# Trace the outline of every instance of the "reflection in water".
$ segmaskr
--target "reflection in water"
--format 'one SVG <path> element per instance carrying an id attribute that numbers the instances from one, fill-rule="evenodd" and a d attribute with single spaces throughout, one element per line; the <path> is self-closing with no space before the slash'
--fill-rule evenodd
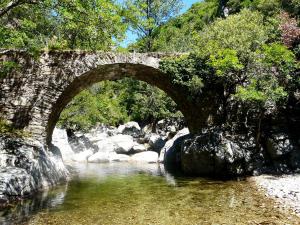
<path id="1" fill-rule="evenodd" d="M 246 181 L 237 182 L 232 180 L 226 182 L 196 178 L 178 177 L 166 172 L 162 165 L 154 164 L 143 164 L 114 163 L 110 164 L 76 164 L 72 165 L 76 175 L 69 184 L 36 196 L 32 201 L 26 201 L 13 208 L 2 212 L 1 224 L 21 224 L 21 221 L 26 221 L 26 224 L 42 225 L 47 224 L 66 224 L 75 225 L 80 224 L 123 225 L 132 224 L 136 225 L 153 224 L 167 225 L 220 224 L 300 224 L 300 219 L 274 207 L 273 202 L 265 198 L 259 193 Z"/>
<path id="2" fill-rule="evenodd" d="M 55 189 L 55 192 L 47 190 L 43 192 L 36 193 L 31 199 L 21 201 L 17 205 L 13 205 L 10 207 L 1 211 L 0 212 L 0 224 L 3 225 L 17 224 L 21 224 L 28 220 L 33 214 L 37 213 L 42 210 L 45 209 L 53 208 L 61 204 L 63 204 L 65 195 L 67 191 L 67 184 Z"/>
<path id="3" fill-rule="evenodd" d="M 135 164 L 123 163 L 101 164 L 95 164 L 76 163 L 69 165 L 74 174 L 74 180 L 83 179 L 91 179 L 104 180 L 108 177 L 113 175 L 124 176 L 141 173 L 146 173 L 155 176 L 165 176 L 168 183 L 175 185 L 175 180 L 173 176 L 169 174 L 164 170 L 164 166 L 159 164 Z M 20 224 L 24 223 L 29 220 L 32 216 L 42 210 L 54 208 L 64 203 L 64 199 L 68 189 L 68 184 L 64 184 L 52 190 L 45 190 L 45 191 L 36 193 L 32 198 L 28 199 L 22 201 L 17 204 L 0 211 L 0 224 L 3 225 Z"/>

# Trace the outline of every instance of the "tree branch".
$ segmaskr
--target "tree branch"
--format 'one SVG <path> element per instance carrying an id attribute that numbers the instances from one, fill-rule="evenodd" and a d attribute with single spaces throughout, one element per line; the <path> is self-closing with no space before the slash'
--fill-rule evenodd
<path id="1" fill-rule="evenodd" d="M 21 5 L 26 4 L 38 4 L 38 0 L 12 0 L 14 1 L 10 1 L 4 8 L 0 8 L 0 18 L 13 9 Z"/>

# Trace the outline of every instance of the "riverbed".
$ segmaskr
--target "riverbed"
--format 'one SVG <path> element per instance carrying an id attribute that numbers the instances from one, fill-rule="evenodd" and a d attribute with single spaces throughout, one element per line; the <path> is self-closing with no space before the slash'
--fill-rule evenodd
<path id="1" fill-rule="evenodd" d="M 53 224 L 62 225 L 66 224 L 75 225 L 87 224 L 112 225 L 116 224 L 125 225 L 129 224 L 140 225 L 170 225 L 231 224 L 300 224 L 300 218 L 293 214 L 287 209 L 282 209 L 275 204 L 273 200 L 266 197 L 250 182 L 246 180 L 238 181 L 224 181 L 182 176 L 180 173 L 169 173 L 159 164 L 106 163 L 108 164 L 72 164 L 74 177 L 69 183 L 35 195 L 31 200 L 25 200 L 5 210 L 1 211 L 0 224 L 8 225 L 12 224 L 37 225 Z"/>

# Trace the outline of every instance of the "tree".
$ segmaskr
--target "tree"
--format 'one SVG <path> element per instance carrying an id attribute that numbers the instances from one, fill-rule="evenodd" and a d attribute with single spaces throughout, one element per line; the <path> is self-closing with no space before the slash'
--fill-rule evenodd
<path id="1" fill-rule="evenodd" d="M 127 0 L 126 4 L 128 12 L 127 18 L 130 23 L 132 28 L 138 35 L 142 42 L 143 51 L 152 51 L 153 47 L 153 41 L 155 34 L 156 30 L 163 24 L 167 22 L 170 18 L 174 16 L 179 12 L 182 2 L 181 0 Z"/>
<path id="2" fill-rule="evenodd" d="M 52 0 L 34 1 L 16 0 L 9 2 L 3 3 L 2 8 L 3 15 L 0 19 L 0 48 L 7 48 L 38 49 L 46 48 L 51 49 L 71 49 L 94 50 L 108 50 L 114 48 L 116 41 L 120 40 L 124 37 L 127 25 L 123 23 L 122 10 L 120 6 L 116 4 L 111 0 L 59 0 L 61 1 Z"/>

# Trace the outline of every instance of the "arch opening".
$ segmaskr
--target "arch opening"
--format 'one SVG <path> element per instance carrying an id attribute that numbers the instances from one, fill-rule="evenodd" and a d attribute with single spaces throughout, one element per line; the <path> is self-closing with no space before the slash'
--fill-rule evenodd
<path id="1" fill-rule="evenodd" d="M 54 104 L 52 105 L 49 116 L 46 122 L 46 143 L 50 144 L 52 140 L 52 133 L 60 117 L 60 115 L 63 110 L 72 99 L 82 91 L 101 81 L 113 81 L 120 80 L 127 77 L 137 80 L 145 82 L 162 90 L 176 103 L 178 109 L 183 115 L 189 128 L 190 128 L 187 118 L 188 113 L 185 99 L 184 90 L 180 90 L 180 86 L 178 86 L 171 81 L 166 74 L 162 73 L 159 69 L 141 64 L 123 63 L 117 63 L 115 64 L 108 64 L 100 66 L 74 78 L 61 92 Z"/>

